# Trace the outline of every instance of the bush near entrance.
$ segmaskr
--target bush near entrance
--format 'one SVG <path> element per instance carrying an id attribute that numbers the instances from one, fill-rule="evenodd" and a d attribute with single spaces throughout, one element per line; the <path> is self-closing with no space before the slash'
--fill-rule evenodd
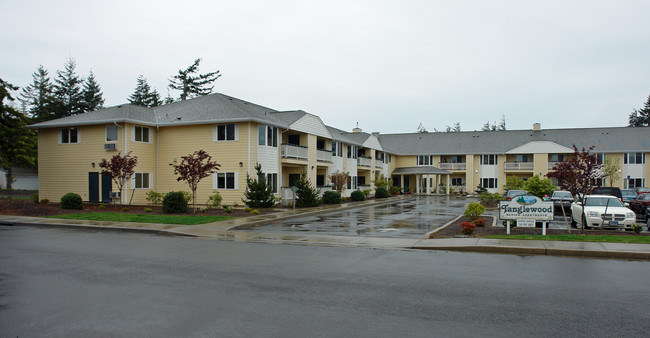
<path id="1" fill-rule="evenodd" d="M 364 201 L 365 199 L 365 195 L 362 191 L 358 190 L 356 190 L 352 192 L 350 197 L 352 201 Z"/>
<path id="2" fill-rule="evenodd" d="M 324 204 L 340 204 L 341 202 L 341 195 L 339 192 L 335 191 L 325 191 L 323 194 L 322 200 Z"/>
<path id="3" fill-rule="evenodd" d="M 188 205 L 187 201 L 183 192 L 175 192 L 173 191 L 166 194 L 163 199 L 162 206 L 162 211 L 165 213 L 186 213 L 188 210 Z"/>
<path id="4" fill-rule="evenodd" d="M 83 204 L 81 196 L 75 193 L 68 193 L 61 197 L 61 208 L 64 209 L 83 209 Z"/>
<path id="5" fill-rule="evenodd" d="M 389 194 L 386 188 L 377 188 L 375 194 L 375 198 L 385 198 L 389 197 Z"/>

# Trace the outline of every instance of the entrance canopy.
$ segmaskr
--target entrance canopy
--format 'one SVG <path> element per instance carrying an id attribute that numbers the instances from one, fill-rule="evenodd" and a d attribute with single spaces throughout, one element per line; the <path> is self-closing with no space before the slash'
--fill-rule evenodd
<path id="1" fill-rule="evenodd" d="M 451 175 L 452 172 L 445 170 L 440 169 L 436 167 L 430 166 L 417 166 L 415 167 L 407 167 L 397 168 L 391 173 L 394 175 Z"/>

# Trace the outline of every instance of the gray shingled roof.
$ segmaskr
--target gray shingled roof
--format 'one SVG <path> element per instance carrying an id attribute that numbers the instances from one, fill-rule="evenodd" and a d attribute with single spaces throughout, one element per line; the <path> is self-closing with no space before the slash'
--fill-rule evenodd
<path id="1" fill-rule="evenodd" d="M 301 118 L 306 115 L 307 115 L 307 113 L 301 110 L 296 110 L 298 111 L 290 111 L 274 112 L 270 114 L 279 121 L 283 122 L 284 123 L 288 126 L 294 123 Z"/>
<path id="2" fill-rule="evenodd" d="M 450 175 L 453 173 L 436 167 L 430 166 L 417 166 L 415 167 L 404 167 L 396 168 L 392 173 L 392 175 L 413 175 L 418 174 L 429 175 L 433 174 L 440 175 Z"/>
<path id="3" fill-rule="evenodd" d="M 145 125 L 156 125 L 156 120 L 153 109 L 129 104 L 117 106 L 102 109 L 82 114 L 75 115 L 53 120 L 42 122 L 28 126 L 34 129 L 60 127 L 82 125 L 105 124 L 116 122 L 130 122 Z"/>
<path id="4" fill-rule="evenodd" d="M 332 136 L 335 141 L 337 141 L 353 145 L 359 146 L 363 146 L 363 142 L 359 142 L 354 139 L 349 137 L 351 133 L 330 126 L 326 126 L 328 130 Z"/>
<path id="5" fill-rule="evenodd" d="M 532 141 L 550 141 L 572 149 L 574 143 L 578 148 L 594 146 L 594 152 L 647 152 L 650 148 L 650 127 L 615 127 L 607 128 L 543 129 L 539 131 L 527 130 L 455 132 L 432 133 L 380 134 L 378 137 L 385 151 L 400 155 L 414 155 L 437 154 L 443 155 L 464 154 L 501 154 Z"/>
<path id="6" fill-rule="evenodd" d="M 279 127 L 287 128 L 288 124 L 272 114 L 275 110 L 225 95 L 218 93 L 177 102 L 158 107 L 150 108 L 127 104 L 40 123 L 28 127 L 35 129 L 60 127 L 74 125 L 104 124 L 116 122 L 129 122 L 154 126 L 165 126 L 250 121 L 254 121 Z"/>

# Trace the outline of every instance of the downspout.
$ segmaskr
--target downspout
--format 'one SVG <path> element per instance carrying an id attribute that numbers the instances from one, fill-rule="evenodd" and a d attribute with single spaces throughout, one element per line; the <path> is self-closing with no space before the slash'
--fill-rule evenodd
<path id="1" fill-rule="evenodd" d="M 247 171 L 247 175 L 251 174 L 250 173 L 251 154 L 251 123 L 252 122 L 248 121 L 248 154 Z"/>
<path id="2" fill-rule="evenodd" d="M 125 126 L 121 129 L 123 129 L 123 147 L 124 155 L 125 157 L 128 152 L 127 145 L 127 124 L 128 123 L 124 122 Z M 123 189 L 126 191 L 120 192 L 120 204 L 123 205 L 125 200 L 124 201 L 124 196 L 127 195 L 128 189 L 128 184 L 125 183 Z"/>
<path id="3" fill-rule="evenodd" d="M 156 128 L 156 140 L 157 138 L 156 145 L 156 187 L 155 191 L 159 193 L 159 126 L 157 123 Z"/>

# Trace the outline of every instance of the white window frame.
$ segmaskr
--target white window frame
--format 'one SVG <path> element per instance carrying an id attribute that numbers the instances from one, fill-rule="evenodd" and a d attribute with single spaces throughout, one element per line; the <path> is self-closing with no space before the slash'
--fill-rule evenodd
<path id="1" fill-rule="evenodd" d="M 147 189 L 151 189 L 151 188 L 153 184 L 153 177 L 152 173 L 148 172 L 136 172 L 131 180 L 132 182 L 131 187 L 132 185 L 132 189 L 142 190 Z M 137 176 L 143 177 L 141 176 L 143 175 L 147 175 L 148 179 L 146 180 L 147 186 L 147 187 L 141 186 L 143 187 L 137 187 L 136 180 L 137 182 Z M 141 179 L 141 183 L 146 181 Z"/>
<path id="2" fill-rule="evenodd" d="M 235 123 L 226 123 L 222 124 L 218 124 L 213 127 L 213 141 L 216 142 L 229 142 L 238 141 L 239 139 L 239 124 Z M 231 140 L 226 139 L 228 138 L 227 127 L 229 125 L 234 125 L 234 138 L 235 139 Z M 219 135 L 219 134 L 218 130 L 220 126 L 224 126 L 225 129 L 226 127 L 225 139 L 222 140 L 218 139 Z M 258 132 L 259 134 L 259 129 Z"/>
<path id="3" fill-rule="evenodd" d="M 108 142 L 115 142 L 119 141 L 119 133 L 118 126 L 113 124 L 114 125 L 107 125 L 105 129 L 105 141 Z M 115 139 L 109 139 L 109 128 L 114 128 L 115 132 Z"/>
<path id="4" fill-rule="evenodd" d="M 59 144 L 77 144 L 81 143 L 81 129 L 76 127 L 72 127 L 68 128 L 63 128 L 59 129 Z M 70 136 L 70 132 L 72 129 L 76 130 L 76 135 L 77 139 L 76 142 L 70 142 L 71 137 Z M 63 142 L 63 134 L 65 130 L 68 135 L 68 142 Z"/>
<path id="5" fill-rule="evenodd" d="M 498 163 L 498 154 L 488 154 L 484 155 L 481 155 L 481 165 L 487 166 L 488 165 L 497 165 Z"/>
<path id="6" fill-rule="evenodd" d="M 278 173 L 268 173 L 266 174 L 266 178 L 267 186 L 271 187 L 273 193 L 278 193 Z"/>
<path id="7" fill-rule="evenodd" d="M 133 126 L 131 130 L 132 130 L 132 140 L 133 142 L 142 143 L 152 143 L 153 136 L 152 133 L 152 128 L 144 126 L 138 126 L 140 125 L 136 126 Z M 142 130 L 146 129 L 148 130 L 147 135 L 147 140 L 148 141 L 136 140 L 137 129 L 139 128 Z M 144 135 L 140 135 L 142 139 L 142 137 Z"/>
<path id="8" fill-rule="evenodd" d="M 213 190 L 239 190 L 239 186 L 238 185 L 239 183 L 238 172 L 216 172 L 218 173 L 213 173 Z M 234 174 L 234 188 L 227 188 L 227 178 L 228 174 Z M 219 187 L 219 179 L 220 175 L 224 177 L 224 187 Z"/>

